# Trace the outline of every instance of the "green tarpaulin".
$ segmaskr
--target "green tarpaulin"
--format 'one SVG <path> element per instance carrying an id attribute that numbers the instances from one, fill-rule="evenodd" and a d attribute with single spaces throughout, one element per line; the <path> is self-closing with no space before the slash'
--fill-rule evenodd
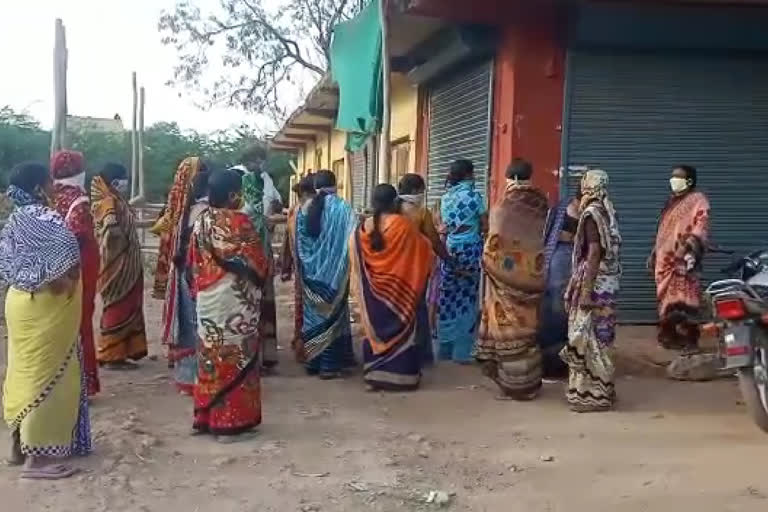
<path id="1" fill-rule="evenodd" d="M 363 147 L 368 137 L 379 130 L 383 107 L 382 88 L 382 62 L 381 57 L 382 29 L 379 5 L 380 0 L 372 0 L 354 19 L 338 24 L 334 29 L 333 39 L 331 47 L 331 69 L 333 78 L 338 84 L 340 93 L 338 114 L 336 128 L 348 132 L 347 149 L 353 152 Z"/>

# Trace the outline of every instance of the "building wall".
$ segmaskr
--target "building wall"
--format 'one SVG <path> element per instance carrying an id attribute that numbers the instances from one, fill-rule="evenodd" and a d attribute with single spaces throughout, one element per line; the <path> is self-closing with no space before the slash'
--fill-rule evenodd
<path id="1" fill-rule="evenodd" d="M 418 87 L 411 83 L 404 74 L 394 72 L 391 76 L 391 131 L 390 140 L 394 142 L 408 140 L 410 144 L 410 149 L 408 163 L 409 172 L 414 172 L 417 167 L 416 153 L 416 146 L 418 123 Z"/>
<path id="2" fill-rule="evenodd" d="M 505 169 L 514 157 L 524 158 L 532 162 L 535 170 L 534 181 L 545 192 L 552 203 L 558 200 L 559 172 L 561 164 L 561 144 L 563 101 L 564 97 L 565 51 L 560 41 L 561 28 L 564 24 L 560 13 L 554 7 L 546 8 L 540 7 L 534 11 L 517 12 L 501 30 L 501 38 L 496 57 L 491 178 L 491 199 L 495 200 L 505 188 Z"/>

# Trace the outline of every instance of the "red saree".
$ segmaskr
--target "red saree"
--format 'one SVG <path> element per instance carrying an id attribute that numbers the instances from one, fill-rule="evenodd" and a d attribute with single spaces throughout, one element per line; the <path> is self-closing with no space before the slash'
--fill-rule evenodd
<path id="1" fill-rule="evenodd" d="M 269 273 L 269 265 L 259 238 L 246 214 L 231 210 L 211 207 L 201 213 L 194 225 L 190 251 L 190 260 L 195 277 L 194 283 L 196 298 L 198 341 L 198 364 L 197 381 L 194 387 L 194 429 L 216 435 L 235 435 L 252 429 L 261 423 L 260 368 L 260 320 L 264 281 Z"/>

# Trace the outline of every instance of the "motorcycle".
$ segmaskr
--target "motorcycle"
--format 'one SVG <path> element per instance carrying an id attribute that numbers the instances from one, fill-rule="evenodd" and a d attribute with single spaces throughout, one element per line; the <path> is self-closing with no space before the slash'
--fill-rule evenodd
<path id="1" fill-rule="evenodd" d="M 724 363 L 724 369 L 736 371 L 742 396 L 752 418 L 761 430 L 768 433 L 768 250 L 759 250 L 735 261 L 720 272 L 734 277 L 714 282 L 704 292 L 715 321 L 703 327 L 703 331 L 720 336 L 720 354 Z"/>

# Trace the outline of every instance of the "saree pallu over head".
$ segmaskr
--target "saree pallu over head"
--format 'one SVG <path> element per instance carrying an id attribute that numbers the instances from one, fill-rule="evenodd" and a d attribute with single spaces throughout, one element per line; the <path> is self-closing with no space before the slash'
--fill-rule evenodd
<path id="1" fill-rule="evenodd" d="M 181 231 L 186 224 L 186 218 L 190 204 L 190 197 L 193 192 L 194 179 L 201 167 L 201 160 L 197 157 L 184 158 L 177 169 L 164 211 L 152 228 L 152 232 L 160 236 L 160 245 L 153 289 L 153 298 L 162 300 L 167 298 L 166 293 L 172 276 L 171 270 L 172 260 L 178 249 Z"/>
<path id="2" fill-rule="evenodd" d="M 263 285 L 268 273 L 268 264 L 259 238 L 245 213 L 226 209 L 209 208 L 200 214 L 194 226 L 190 257 L 195 274 L 197 329 L 199 339 L 197 380 L 194 389 L 196 429 L 217 434 L 234 434 L 254 427 L 261 422 L 261 410 L 259 373 L 259 326 Z"/>
<path id="3" fill-rule="evenodd" d="M 299 210 L 296 221 L 296 245 L 298 256 L 298 271 L 303 287 L 304 322 L 302 328 L 302 340 L 304 344 L 304 354 L 307 362 L 311 362 L 335 341 L 349 325 L 348 310 L 349 281 L 350 273 L 348 240 L 358 223 L 357 215 L 346 202 L 334 194 L 329 194 L 324 197 L 325 203 L 321 220 L 322 231 L 316 239 L 307 232 L 307 216 L 303 209 Z"/>
<path id="4" fill-rule="evenodd" d="M 483 254 L 483 265 L 488 279 L 479 332 L 476 357 L 479 361 L 488 363 L 487 374 L 509 395 L 524 395 L 537 391 L 541 384 L 541 355 L 536 342 L 540 299 L 546 286 L 546 275 L 544 235 L 548 211 L 547 199 L 538 189 L 526 184 L 509 184 L 503 197 L 490 214 L 489 231 Z"/>
<path id="5" fill-rule="evenodd" d="M 101 268 L 98 280 L 98 286 L 104 310 L 101 320 L 101 336 L 98 343 L 98 361 L 103 362 L 113 362 L 146 357 L 147 349 L 143 311 L 143 271 L 141 250 L 136 228 L 134 214 L 127 202 L 98 175 L 92 181 L 91 197 L 96 236 L 100 246 Z"/>
<path id="6" fill-rule="evenodd" d="M 407 217 L 400 215 L 390 215 L 383 220 L 381 230 L 385 245 L 383 251 L 375 252 L 371 247 L 370 234 L 358 228 L 350 239 L 350 256 L 355 294 L 359 301 L 366 334 L 373 353 L 378 356 L 387 353 L 403 343 L 414 344 L 417 310 L 424 298 L 424 294 L 434 261 L 430 243 L 413 225 Z"/>
<path id="7" fill-rule="evenodd" d="M 663 317 L 671 306 L 688 309 L 690 313 L 696 313 L 700 305 L 700 287 L 698 271 L 708 238 L 710 205 L 706 196 L 699 192 L 691 192 L 680 198 L 672 198 L 661 215 L 655 246 L 656 261 L 655 268 L 655 279 L 657 287 L 657 296 L 659 303 L 659 314 Z M 685 267 L 684 256 L 691 256 L 695 261 L 695 268 L 684 275 L 679 275 L 677 269 L 681 266 Z"/>

